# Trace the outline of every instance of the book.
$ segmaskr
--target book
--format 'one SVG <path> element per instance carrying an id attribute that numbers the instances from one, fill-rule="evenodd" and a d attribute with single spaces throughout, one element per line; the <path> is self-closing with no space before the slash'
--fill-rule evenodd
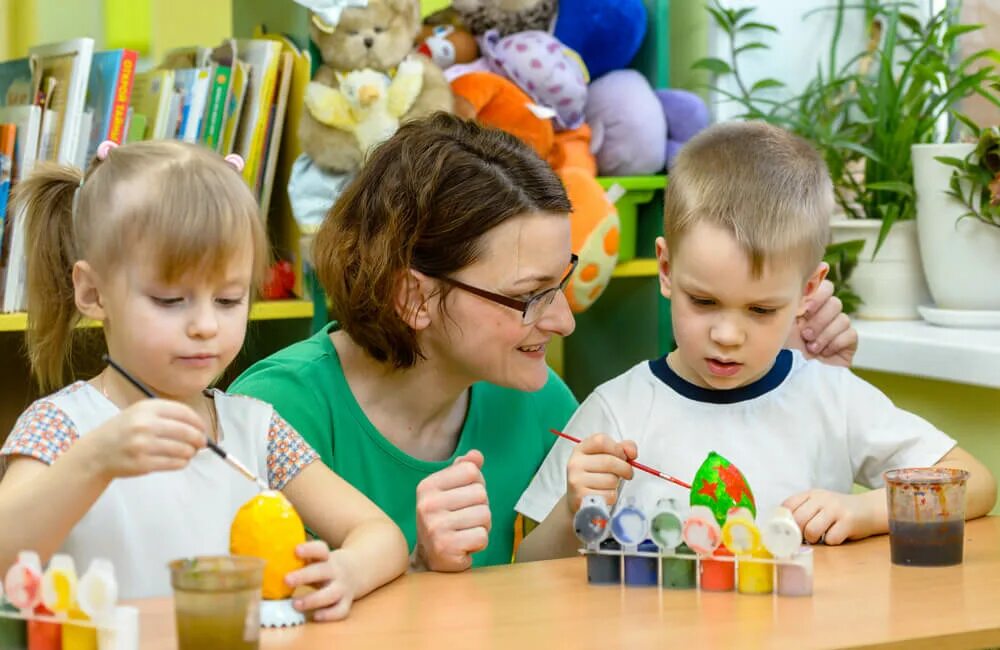
<path id="1" fill-rule="evenodd" d="M 79 129 L 84 107 L 95 40 L 89 38 L 78 38 L 29 48 L 29 56 L 39 81 L 39 94 L 35 100 L 56 113 L 52 117 L 51 142 L 44 159 L 54 159 L 60 162 L 71 164 L 78 159 L 77 150 L 80 141 Z"/>
<path id="2" fill-rule="evenodd" d="M 181 96 L 181 120 L 177 135 L 179 139 L 188 142 L 196 142 L 201 128 L 201 123 L 204 117 L 211 79 L 211 66 L 199 68 L 187 68 L 175 70 L 175 87 Z"/>
<path id="3" fill-rule="evenodd" d="M 85 159 L 89 160 L 95 155 L 98 145 L 105 140 L 110 140 L 120 144 L 124 143 L 126 131 L 125 124 L 135 76 L 135 70 L 138 54 L 133 50 L 120 49 L 95 53 L 93 57 L 87 92 L 86 108 L 94 113 Z"/>
<path id="4" fill-rule="evenodd" d="M 35 104 L 35 91 L 37 84 L 37 79 L 35 75 L 29 58 L 23 58 L 0 63 L 0 107 L 7 106 L 26 105 Z"/>
<path id="5" fill-rule="evenodd" d="M 262 150 L 260 169 L 255 186 L 255 192 L 259 201 L 261 218 L 267 222 L 274 179 L 285 123 L 289 92 L 293 75 L 293 53 L 283 50 L 280 60 L 279 74 L 270 116 L 268 129 Z"/>
<path id="6" fill-rule="evenodd" d="M 147 72 L 136 75 L 132 95 L 132 106 L 137 113 L 145 114 L 147 125 L 142 139 L 160 139 L 172 136 L 172 133 L 168 134 L 170 126 L 170 105 L 174 95 L 173 84 L 174 70 L 152 70 Z"/>
<path id="7" fill-rule="evenodd" d="M 8 202 L 12 180 L 13 164 L 15 153 L 17 125 L 11 123 L 0 123 L 0 249 L 2 249 L 2 242 L 7 212 Z"/>
<path id="8" fill-rule="evenodd" d="M 262 165 L 263 151 L 278 72 L 279 60 L 282 50 L 282 43 L 264 39 L 238 39 L 236 43 L 236 51 L 238 59 L 244 62 L 250 69 L 245 105 L 234 150 L 245 159 L 244 176 L 251 188 L 255 188 L 260 166 Z"/>
<path id="9" fill-rule="evenodd" d="M 231 66 L 213 63 L 212 74 L 212 81 L 199 139 L 206 147 L 216 151 L 220 149 L 227 100 L 230 91 L 231 79 Z"/>
<path id="10" fill-rule="evenodd" d="M 35 165 L 39 142 L 42 118 L 42 108 L 35 105 L 20 105 L 14 106 L 0 107 L 0 123 L 13 123 L 16 127 L 16 136 L 12 175 L 12 181 L 16 182 L 27 175 Z"/>

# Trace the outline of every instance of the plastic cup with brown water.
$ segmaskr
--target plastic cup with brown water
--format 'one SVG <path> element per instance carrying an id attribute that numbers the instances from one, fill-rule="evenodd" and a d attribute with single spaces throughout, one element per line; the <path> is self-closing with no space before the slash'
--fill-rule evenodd
<path id="1" fill-rule="evenodd" d="M 933 467 L 890 470 L 884 474 L 887 496 L 891 557 L 893 564 L 907 566 L 946 566 L 962 564 L 964 548 L 965 492 L 969 473 L 960 469 Z"/>
<path id="2" fill-rule="evenodd" d="M 173 590 L 179 650 L 256 650 L 259 646 L 260 617 L 259 613 L 264 561 L 258 558 L 238 556 L 202 556 L 172 561 L 169 565 Z"/>

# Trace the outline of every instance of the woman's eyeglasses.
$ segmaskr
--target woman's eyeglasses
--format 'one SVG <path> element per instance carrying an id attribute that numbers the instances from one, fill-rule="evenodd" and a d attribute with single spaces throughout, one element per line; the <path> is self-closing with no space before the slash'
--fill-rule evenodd
<path id="1" fill-rule="evenodd" d="M 552 303 L 558 293 L 563 291 L 576 268 L 579 260 L 577 254 L 572 254 L 569 266 L 558 286 L 546 290 L 532 296 L 525 301 L 472 286 L 446 276 L 437 278 L 451 285 L 478 296 L 521 312 L 523 323 L 528 326 L 537 322 Z"/>

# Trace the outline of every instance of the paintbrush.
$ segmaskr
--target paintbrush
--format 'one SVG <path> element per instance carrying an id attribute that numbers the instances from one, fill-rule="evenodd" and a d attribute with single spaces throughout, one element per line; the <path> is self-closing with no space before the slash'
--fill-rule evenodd
<path id="1" fill-rule="evenodd" d="M 254 482 L 261 490 L 269 490 L 268 485 L 237 459 L 228 453 L 215 442 L 206 436 L 206 444 L 211 450 L 250 481 Z M 153 398 L 157 397 L 148 387 L 105 354 L 102 358 L 105 362 L 148 398 Z"/>
<path id="2" fill-rule="evenodd" d="M 625 461 L 637 469 L 648 473 L 652 475 L 668 481 L 687 489 L 691 489 L 691 485 L 677 478 L 657 470 L 634 460 Z M 579 444 L 581 440 L 570 435 L 555 429 L 550 429 L 551 433 L 575 443 Z"/>

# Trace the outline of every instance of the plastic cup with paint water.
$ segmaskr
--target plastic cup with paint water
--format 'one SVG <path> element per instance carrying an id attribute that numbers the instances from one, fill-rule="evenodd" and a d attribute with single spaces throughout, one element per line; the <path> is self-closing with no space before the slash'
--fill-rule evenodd
<path id="1" fill-rule="evenodd" d="M 255 650 L 259 647 L 260 607 L 264 560 L 245 556 L 204 556 L 177 560 L 169 564 L 173 590 L 179 650 L 193 650 L 205 648 L 220 650 Z"/>
<path id="2" fill-rule="evenodd" d="M 969 473 L 959 469 L 938 467 L 889 470 L 884 475 L 886 486 L 890 538 L 891 558 L 894 564 L 908 566 L 945 566 L 961 564 L 963 558 L 965 513 L 965 491 Z"/>

